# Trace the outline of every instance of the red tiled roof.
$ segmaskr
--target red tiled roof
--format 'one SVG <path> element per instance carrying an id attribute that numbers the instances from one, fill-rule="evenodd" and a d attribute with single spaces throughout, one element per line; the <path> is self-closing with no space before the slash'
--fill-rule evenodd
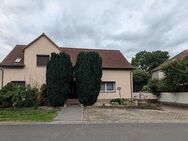
<path id="1" fill-rule="evenodd" d="M 133 67 L 131 65 L 125 58 L 119 50 L 109 50 L 95 49 L 91 49 L 75 48 L 68 48 L 62 47 L 61 50 L 66 53 L 70 55 L 72 63 L 74 64 L 76 63 L 77 55 L 81 52 L 89 52 L 89 51 L 93 52 L 97 52 L 100 56 L 101 58 L 102 56 L 102 65 L 105 70 L 105 68 L 108 69 L 106 68 L 117 69 L 132 69 Z"/>
<path id="2" fill-rule="evenodd" d="M 174 61 L 179 61 L 183 60 L 187 55 L 188 57 L 188 49 L 187 49 L 183 51 L 170 59 L 166 61 L 151 71 L 154 72 L 160 70 L 165 66 L 169 64 Z"/>
<path id="3" fill-rule="evenodd" d="M 0 66 L 5 67 L 12 67 L 10 66 L 14 67 L 15 66 L 20 67 L 24 66 L 24 52 L 23 52 L 26 45 L 16 45 L 12 50 L 0 64 Z M 15 60 L 18 58 L 22 58 L 20 63 L 15 63 Z"/>
<path id="4" fill-rule="evenodd" d="M 95 49 L 91 49 L 73 48 L 68 48 L 60 47 L 61 51 L 66 53 L 70 55 L 72 63 L 74 64 L 76 63 L 77 55 L 81 52 L 88 52 L 90 51 L 99 53 L 99 54 L 102 58 L 102 65 L 105 70 L 105 68 L 108 69 L 131 69 L 133 68 L 131 65 L 125 58 L 121 53 L 119 50 L 109 50 Z M 24 67 L 24 47 L 25 49 L 26 45 L 16 45 L 16 46 L 7 56 L 1 63 L 0 66 L 5 67 Z M 22 59 L 20 63 L 15 63 L 16 58 L 22 58 Z"/>
<path id="5" fill-rule="evenodd" d="M 77 57 L 77 56 L 79 53 L 80 52 L 88 52 L 90 51 L 99 53 L 99 54 L 102 58 L 102 65 L 104 69 L 133 69 L 133 67 L 131 65 L 122 54 L 119 50 L 111 50 L 93 49 L 74 48 L 60 47 L 58 47 L 53 41 L 44 34 L 41 35 L 29 44 L 27 45 L 16 45 L 16 46 L 7 56 L 0 64 L 1 67 L 24 67 L 24 49 L 28 47 L 43 36 L 44 36 L 52 43 L 62 51 L 70 55 L 72 63 L 75 64 Z M 21 60 L 19 63 L 15 63 L 15 61 L 17 58 L 21 58 Z"/>

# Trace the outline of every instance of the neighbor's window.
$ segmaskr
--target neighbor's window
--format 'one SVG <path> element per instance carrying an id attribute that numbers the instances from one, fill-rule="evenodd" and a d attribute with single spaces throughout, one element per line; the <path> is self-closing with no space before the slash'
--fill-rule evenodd
<path id="1" fill-rule="evenodd" d="M 115 92 L 115 82 L 102 82 L 101 85 L 101 90 L 99 91 L 104 92 Z"/>
<path id="2" fill-rule="evenodd" d="M 37 55 L 37 66 L 46 66 L 49 61 L 49 55 Z"/>
<path id="3" fill-rule="evenodd" d="M 21 86 L 25 86 L 25 81 L 11 81 L 13 84 Z"/>

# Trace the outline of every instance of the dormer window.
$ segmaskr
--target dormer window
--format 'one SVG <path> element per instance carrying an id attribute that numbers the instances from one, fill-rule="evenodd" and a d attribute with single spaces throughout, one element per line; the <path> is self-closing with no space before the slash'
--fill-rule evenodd
<path id="1" fill-rule="evenodd" d="M 20 63 L 22 58 L 18 57 L 17 57 L 14 62 L 15 63 Z"/>
<path id="2" fill-rule="evenodd" d="M 48 64 L 49 60 L 49 55 L 37 55 L 37 66 L 46 66 Z"/>

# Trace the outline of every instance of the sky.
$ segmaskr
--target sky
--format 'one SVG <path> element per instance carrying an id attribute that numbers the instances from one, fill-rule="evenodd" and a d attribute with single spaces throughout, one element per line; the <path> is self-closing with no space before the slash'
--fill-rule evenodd
<path id="1" fill-rule="evenodd" d="M 129 61 L 137 52 L 145 50 L 150 51 L 161 50 L 169 52 L 171 56 L 175 55 L 180 52 L 188 48 L 188 0 L 0 0 L 0 61 L 14 48 L 16 44 L 28 44 L 44 32 L 58 45 L 61 46 L 89 48 L 114 49 L 120 50 Z"/>

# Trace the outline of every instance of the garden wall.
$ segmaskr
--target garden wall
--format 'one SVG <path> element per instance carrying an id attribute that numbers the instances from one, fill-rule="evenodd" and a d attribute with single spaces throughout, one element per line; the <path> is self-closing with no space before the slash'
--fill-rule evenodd
<path id="1" fill-rule="evenodd" d="M 133 94 L 133 98 L 138 99 L 157 99 L 157 97 L 151 93 L 141 92 L 134 92 Z"/>
<path id="2" fill-rule="evenodd" d="M 166 93 L 161 93 L 161 96 L 160 101 L 165 103 L 178 104 L 184 104 L 188 105 L 188 92 L 184 92 L 172 93 L 168 93 L 164 92 Z"/>

